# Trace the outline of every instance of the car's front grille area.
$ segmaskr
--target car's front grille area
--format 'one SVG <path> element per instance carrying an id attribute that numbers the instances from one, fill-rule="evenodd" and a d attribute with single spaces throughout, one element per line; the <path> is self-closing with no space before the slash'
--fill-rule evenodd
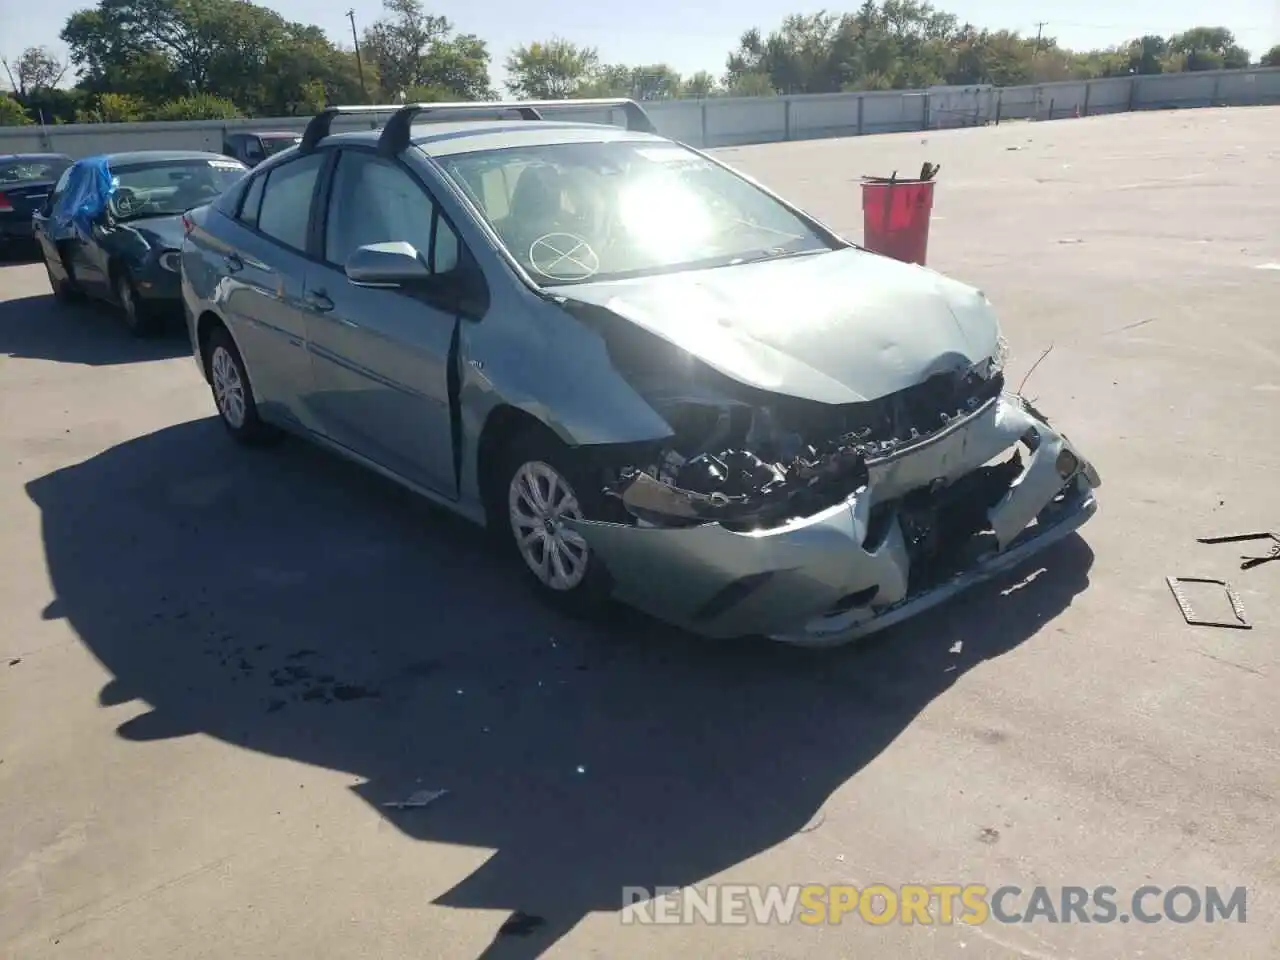
<path id="1" fill-rule="evenodd" d="M 974 411 L 1001 393 L 1004 387 L 1003 374 L 999 372 L 986 380 L 971 371 L 936 375 L 901 391 L 873 401 L 839 405 L 818 404 L 810 401 L 787 401 L 784 397 L 779 412 L 784 421 L 799 428 L 806 437 L 836 438 L 852 434 L 869 443 L 901 441 L 932 434 L 957 417 Z"/>

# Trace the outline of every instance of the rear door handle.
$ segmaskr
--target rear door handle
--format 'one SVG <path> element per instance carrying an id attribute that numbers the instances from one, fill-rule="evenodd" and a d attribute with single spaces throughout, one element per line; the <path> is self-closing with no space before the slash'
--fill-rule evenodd
<path id="1" fill-rule="evenodd" d="M 335 304 L 323 290 L 317 290 L 308 293 L 304 299 L 310 308 L 318 312 L 324 313 L 334 310 Z"/>
<path id="2" fill-rule="evenodd" d="M 244 262 L 238 254 L 232 253 L 226 256 L 224 261 L 227 271 L 231 273 L 238 272 L 244 268 Z"/>

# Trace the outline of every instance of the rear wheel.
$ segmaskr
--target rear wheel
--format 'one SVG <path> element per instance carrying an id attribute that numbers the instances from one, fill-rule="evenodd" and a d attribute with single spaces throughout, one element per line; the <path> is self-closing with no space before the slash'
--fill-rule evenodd
<path id="1" fill-rule="evenodd" d="M 126 270 L 121 269 L 117 272 L 114 282 L 114 290 L 117 302 L 122 312 L 125 323 L 130 332 L 137 337 L 153 337 L 159 330 L 159 319 L 155 310 L 138 296 L 137 290 Z"/>
<path id="2" fill-rule="evenodd" d="M 206 352 L 210 384 L 220 419 L 234 439 L 247 445 L 255 444 L 270 438 L 273 434 L 271 428 L 260 418 L 246 368 L 237 347 L 225 328 L 219 326 L 210 336 Z"/>
<path id="3" fill-rule="evenodd" d="M 538 592 L 555 605 L 576 613 L 596 612 L 605 606 L 612 591 L 612 577 L 581 535 L 566 524 L 565 520 L 604 519 L 609 508 L 589 470 L 584 469 L 572 451 L 546 431 L 534 430 L 519 438 L 510 448 L 500 472 L 501 482 L 495 483 L 488 514 L 496 534 L 503 539 Z"/>

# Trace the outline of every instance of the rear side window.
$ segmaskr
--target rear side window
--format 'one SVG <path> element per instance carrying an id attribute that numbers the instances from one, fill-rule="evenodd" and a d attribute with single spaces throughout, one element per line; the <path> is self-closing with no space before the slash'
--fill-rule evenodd
<path id="1" fill-rule="evenodd" d="M 325 153 L 313 153 L 271 170 L 262 189 L 256 225 L 260 232 L 285 245 L 299 251 L 305 251 L 311 204 L 319 172 L 327 157 Z M 244 206 L 252 197 L 252 188 Z"/>
<path id="2" fill-rule="evenodd" d="M 244 199 L 238 219 L 242 222 L 256 229 L 266 180 L 265 176 L 253 177 Z"/>

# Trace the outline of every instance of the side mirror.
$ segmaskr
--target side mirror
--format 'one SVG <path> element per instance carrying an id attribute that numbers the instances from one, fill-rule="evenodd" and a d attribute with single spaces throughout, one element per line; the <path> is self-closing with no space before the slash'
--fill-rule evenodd
<path id="1" fill-rule="evenodd" d="M 371 244 L 357 248 L 348 259 L 345 265 L 345 273 L 351 283 L 358 286 L 388 288 L 427 285 L 432 278 L 430 271 L 414 246 L 406 242 L 397 241 Z"/>

